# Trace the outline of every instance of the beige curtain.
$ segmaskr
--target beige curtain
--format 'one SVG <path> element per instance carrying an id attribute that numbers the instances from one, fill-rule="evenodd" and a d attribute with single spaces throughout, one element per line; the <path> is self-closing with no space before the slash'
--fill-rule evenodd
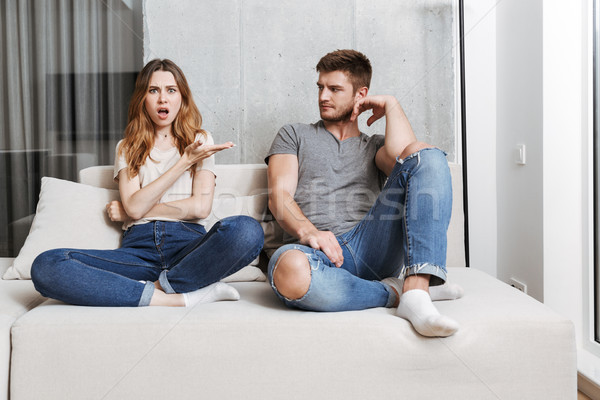
<path id="1" fill-rule="evenodd" d="M 142 66 L 141 0 L 3 0 L 0 5 L 0 127 L 0 256 L 16 256 L 30 225 L 37 201 L 41 176 L 52 176 L 63 179 L 76 180 L 78 170 L 87 166 L 112 163 L 114 148 L 126 123 L 127 104 L 132 90 L 135 74 Z"/>

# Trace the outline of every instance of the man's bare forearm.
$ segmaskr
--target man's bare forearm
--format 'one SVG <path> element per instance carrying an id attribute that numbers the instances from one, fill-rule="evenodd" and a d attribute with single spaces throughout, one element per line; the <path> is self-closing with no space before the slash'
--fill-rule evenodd
<path id="1" fill-rule="evenodd" d="M 388 156 L 394 159 L 401 154 L 408 145 L 417 141 L 416 137 L 402 107 L 395 97 L 391 96 L 386 96 L 385 101 L 386 128 L 385 133 L 385 150 Z"/>
<path id="2" fill-rule="evenodd" d="M 269 208 L 281 227 L 288 233 L 302 242 L 303 237 L 317 230 L 316 228 L 303 213 L 298 205 L 290 194 L 284 190 L 271 193 L 269 197 Z"/>

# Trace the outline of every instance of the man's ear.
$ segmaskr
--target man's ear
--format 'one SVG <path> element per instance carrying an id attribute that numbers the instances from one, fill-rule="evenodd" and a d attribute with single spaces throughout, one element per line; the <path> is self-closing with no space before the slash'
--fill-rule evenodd
<path id="1" fill-rule="evenodd" d="M 357 91 L 355 95 L 355 101 L 357 101 L 367 96 L 368 94 L 368 90 L 370 90 L 366 87 L 364 86 L 357 90 Z"/>

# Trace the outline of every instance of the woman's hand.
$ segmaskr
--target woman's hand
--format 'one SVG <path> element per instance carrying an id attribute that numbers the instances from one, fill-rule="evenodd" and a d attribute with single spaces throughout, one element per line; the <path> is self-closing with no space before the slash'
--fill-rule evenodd
<path id="1" fill-rule="evenodd" d="M 228 142 L 221 144 L 217 144 L 211 145 L 203 144 L 198 141 L 196 141 L 189 145 L 185 148 L 183 156 L 187 158 L 188 162 L 192 165 L 197 163 L 207 158 L 220 151 L 233 147 L 235 143 Z"/>
<path id="2" fill-rule="evenodd" d="M 116 200 L 112 201 L 106 205 L 106 211 L 111 221 L 118 222 L 123 222 L 127 221 L 131 219 L 129 215 L 126 212 L 121 202 Z"/>

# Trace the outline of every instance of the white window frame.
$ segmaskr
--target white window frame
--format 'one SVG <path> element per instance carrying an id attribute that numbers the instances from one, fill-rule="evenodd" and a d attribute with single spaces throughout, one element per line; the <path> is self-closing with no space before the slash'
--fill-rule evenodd
<path id="1" fill-rule="evenodd" d="M 581 0 L 571 2 L 556 0 L 545 0 L 544 6 L 544 303 L 559 313 L 573 321 L 576 333 L 579 374 L 600 388 L 600 344 L 595 341 L 594 326 L 594 280 L 593 139 L 593 2 Z M 557 193 L 558 186 L 563 195 Z"/>
<path id="2" fill-rule="evenodd" d="M 550 308 L 573 322 L 576 334 L 578 373 L 600 389 L 600 344 L 594 340 L 594 311 L 593 140 L 593 2 L 586 0 L 543 0 L 543 249 L 543 301 Z M 499 0 L 465 0 L 465 43 L 467 98 L 467 112 L 466 116 L 468 157 L 469 215 L 472 221 L 483 221 L 472 224 L 470 245 L 472 266 L 478 268 L 487 261 L 486 272 L 497 277 L 496 202 L 497 185 L 495 180 L 496 164 L 496 20 L 494 6 L 499 4 Z"/>

